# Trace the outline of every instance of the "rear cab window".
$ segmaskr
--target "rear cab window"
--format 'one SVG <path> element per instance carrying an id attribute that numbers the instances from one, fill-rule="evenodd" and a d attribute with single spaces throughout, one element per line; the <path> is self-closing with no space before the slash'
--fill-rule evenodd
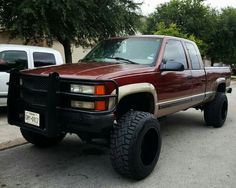
<path id="1" fill-rule="evenodd" d="M 185 42 L 188 52 L 190 60 L 191 66 L 192 64 L 192 69 L 195 70 L 200 70 L 202 68 L 199 58 L 199 53 L 195 46 L 191 43 L 187 42 Z"/>
<path id="2" fill-rule="evenodd" d="M 43 52 L 34 52 L 33 55 L 33 59 L 34 67 L 39 67 L 52 65 L 56 65 L 56 59 L 54 54 L 53 53 Z"/>
<path id="3" fill-rule="evenodd" d="M 186 70 L 187 68 L 187 62 L 185 52 L 182 44 L 181 41 L 177 40 L 173 40 L 171 39 L 167 42 L 166 46 L 163 59 L 163 63 L 170 62 L 178 62 L 183 64 Z"/>
<path id="4" fill-rule="evenodd" d="M 21 70 L 29 68 L 28 67 L 28 62 L 27 53 L 26 51 L 14 50 L 5 50 L 0 52 L 0 70 L 1 72 L 5 72 L 9 71 L 14 68 L 15 69 Z"/>

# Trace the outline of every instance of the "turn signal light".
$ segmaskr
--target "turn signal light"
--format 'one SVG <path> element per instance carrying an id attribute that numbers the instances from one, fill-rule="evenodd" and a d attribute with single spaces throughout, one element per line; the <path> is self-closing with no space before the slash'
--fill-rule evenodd
<path id="1" fill-rule="evenodd" d="M 95 110 L 102 111 L 106 110 L 106 102 L 104 101 L 96 101 L 95 104 Z M 105 86 L 103 85 L 98 85 L 96 86 L 95 87 L 95 94 L 98 95 L 105 95 Z"/>
<path id="2" fill-rule="evenodd" d="M 96 101 L 95 104 L 95 110 L 102 111 L 106 110 L 106 102 L 104 101 Z"/>
<path id="3" fill-rule="evenodd" d="M 103 85 L 98 85 L 96 86 L 95 87 L 95 94 L 98 95 L 105 95 L 105 86 Z"/>

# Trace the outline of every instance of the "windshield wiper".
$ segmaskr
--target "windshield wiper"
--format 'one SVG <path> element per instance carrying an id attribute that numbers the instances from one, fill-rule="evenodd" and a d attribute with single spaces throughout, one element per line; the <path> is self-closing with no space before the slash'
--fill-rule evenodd
<path id="1" fill-rule="evenodd" d="M 77 62 L 87 61 L 88 62 L 99 62 L 99 61 L 92 59 L 88 59 L 84 58 L 86 59 L 81 59 Z"/>
<path id="2" fill-rule="evenodd" d="M 140 64 L 138 63 L 137 63 L 128 59 L 120 57 L 105 57 L 108 59 L 114 59 L 119 61 L 121 61 L 119 60 L 124 61 L 130 64 Z"/>

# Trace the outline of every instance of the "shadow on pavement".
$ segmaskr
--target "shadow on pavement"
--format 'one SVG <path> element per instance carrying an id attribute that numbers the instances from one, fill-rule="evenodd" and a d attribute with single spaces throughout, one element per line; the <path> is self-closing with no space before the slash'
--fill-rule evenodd
<path id="1" fill-rule="evenodd" d="M 5 123 L 5 119 L 7 118 L 7 108 L 5 107 L 0 107 L 0 124 L 1 126 L 1 122 L 4 121 Z"/>
<path id="2" fill-rule="evenodd" d="M 40 183 L 42 187 L 47 186 L 52 187 L 56 187 L 56 185 L 64 185 L 65 182 L 69 183 L 71 187 L 75 186 L 82 187 L 86 185 L 85 180 L 89 181 L 91 185 L 96 185 L 96 182 L 103 182 L 103 186 L 110 185 L 109 182 L 113 184 L 120 183 L 121 179 L 123 183 L 131 183 L 131 180 L 124 179 L 114 172 L 110 163 L 109 154 L 109 148 L 100 143 L 100 145 L 94 144 L 83 144 L 77 136 L 73 135 L 74 136 L 67 136 L 60 145 L 52 148 L 39 149 L 30 144 L 4 151 L 4 155 L 0 156 L 2 161 L 1 166 L 0 177 L 2 177 L 4 183 L 10 186 L 14 186 L 20 183 L 23 187 L 27 185 L 27 187 L 33 186 L 36 183 Z M 199 133 L 202 135 L 211 129 L 205 126 L 199 115 L 195 116 L 190 113 L 177 113 L 161 120 L 160 124 L 161 124 L 163 139 L 163 144 L 166 144 L 164 154 L 158 164 L 164 162 L 161 160 L 167 160 L 167 156 L 174 156 L 174 152 L 169 148 L 174 148 L 170 144 L 175 144 L 174 139 L 181 143 L 182 138 L 184 140 L 188 139 L 188 135 Z M 18 178 L 15 180 L 10 179 L 11 175 L 11 168 L 14 168 L 15 174 Z M 44 182 L 45 179 L 48 182 Z"/>

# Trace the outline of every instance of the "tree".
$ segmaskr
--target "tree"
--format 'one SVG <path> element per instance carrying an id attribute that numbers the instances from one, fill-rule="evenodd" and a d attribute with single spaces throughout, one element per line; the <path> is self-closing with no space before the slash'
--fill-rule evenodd
<path id="1" fill-rule="evenodd" d="M 71 44 L 79 45 L 85 47 L 94 43 L 103 38 L 117 35 L 130 34 L 134 33 L 139 20 L 139 16 L 137 12 L 139 6 L 131 0 L 56 0 L 30 0 L 32 1 L 24 0 L 21 1 L 17 0 L 0 0 L 0 24 L 10 32 L 12 37 L 22 37 L 27 42 L 31 41 L 46 40 L 48 44 L 52 44 L 54 39 L 58 40 L 64 47 L 66 62 L 68 63 L 72 63 L 71 48 Z"/>
<path id="2" fill-rule="evenodd" d="M 226 64 L 235 64 L 236 62 L 236 9 L 231 7 L 232 8 L 228 7 L 228 8 L 222 10 L 222 12 L 218 15 L 216 32 L 212 35 L 212 47 L 210 51 L 209 52 L 213 62 L 220 61 Z"/>
<path id="3" fill-rule="evenodd" d="M 205 43 L 201 40 L 194 36 L 193 34 L 189 35 L 184 33 L 178 28 L 176 24 L 172 23 L 168 26 L 163 22 L 161 22 L 157 24 L 157 26 L 156 30 L 158 30 L 153 34 L 160 35 L 167 35 L 172 36 L 179 37 L 183 38 L 188 39 L 195 42 L 198 46 L 201 52 L 202 57 L 203 56 L 206 55 L 207 49 L 208 47 L 206 43 Z"/>
<path id="4" fill-rule="evenodd" d="M 203 39 L 201 40 L 207 41 L 210 37 L 211 33 L 215 30 L 216 16 L 215 18 L 216 12 L 209 7 L 204 5 L 203 2 L 205 0 L 172 0 L 169 2 L 161 5 L 157 7 L 155 11 L 147 20 L 147 24 L 146 33 L 154 33 L 158 23 L 163 22 L 167 25 L 169 25 L 174 22 L 177 26 L 183 33 L 192 34 L 198 38 Z"/>

